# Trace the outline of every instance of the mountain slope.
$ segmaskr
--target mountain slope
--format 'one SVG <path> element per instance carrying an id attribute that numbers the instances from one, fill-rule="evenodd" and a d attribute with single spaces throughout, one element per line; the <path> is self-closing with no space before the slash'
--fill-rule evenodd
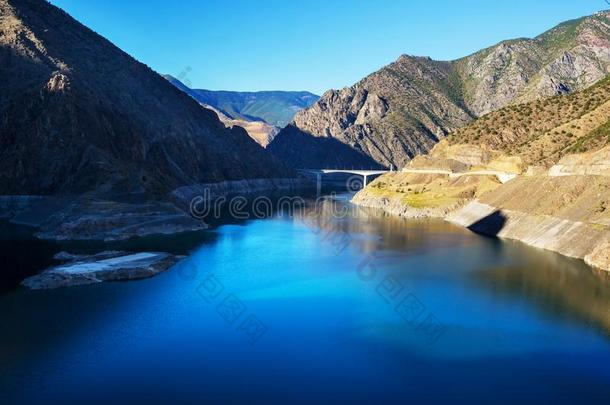
<path id="1" fill-rule="evenodd" d="M 198 101 L 199 97 L 196 91 L 191 89 L 179 80 L 169 75 L 163 75 L 169 82 L 199 102 L 202 106 L 215 112 L 220 120 L 226 126 L 230 128 L 237 126 L 245 129 L 249 136 L 263 147 L 268 147 L 267 146 L 279 132 L 280 128 L 269 124 L 262 120 L 258 119 L 254 120 L 236 119 L 230 117 L 215 107 L 205 103 Z"/>
<path id="2" fill-rule="evenodd" d="M 270 91 L 248 92 L 224 91 L 215 91 L 199 89 L 191 89 L 172 76 L 166 74 L 164 77 L 203 104 L 211 106 L 220 111 L 229 118 L 247 121 L 263 121 L 273 126 L 284 127 L 292 120 L 297 112 L 310 106 L 320 98 L 316 95 L 305 91 Z"/>
<path id="3" fill-rule="evenodd" d="M 339 91 L 332 90 L 325 93 L 317 103 L 295 116 L 294 125 L 304 136 L 329 137 L 385 166 L 400 165 L 415 154 L 426 152 L 451 129 L 464 125 L 472 120 L 472 115 L 462 103 L 459 95 L 452 94 L 450 90 L 455 87 L 456 77 L 449 63 L 432 61 L 428 58 L 402 56 L 398 61 L 369 76 L 353 86 Z M 268 147 L 271 152 L 289 162 L 294 162 L 296 158 L 285 146 L 286 142 L 282 139 L 285 135 L 283 130 Z M 332 167 L 339 163 L 331 158 L 325 165 Z M 321 145 L 316 153 L 323 153 L 325 146 Z M 312 162 L 317 160 L 316 156 L 311 156 Z M 315 138 L 310 143 L 315 144 Z M 336 150 L 336 156 L 341 152 Z"/>
<path id="4" fill-rule="evenodd" d="M 468 144 L 481 146 L 510 155 L 520 156 L 526 164 L 536 164 L 548 166 L 555 163 L 568 154 L 594 151 L 610 144 L 610 76 L 585 90 L 578 92 L 506 107 L 486 115 L 451 134 L 447 139 L 450 144 Z"/>
<path id="5" fill-rule="evenodd" d="M 370 75 L 351 87 L 326 92 L 316 104 L 294 116 L 294 126 L 306 136 L 312 137 L 312 144 L 316 143 L 316 138 L 331 137 L 352 149 L 370 157 L 384 166 L 403 166 L 416 155 L 425 153 L 450 132 L 465 125 L 475 118 L 508 105 L 584 89 L 610 73 L 610 12 L 600 12 L 595 15 L 564 23 L 535 38 L 506 41 L 456 61 L 440 62 L 425 58 L 402 56 L 395 62 Z M 274 154 L 288 162 L 295 161 L 294 153 L 283 139 L 285 133 L 281 131 L 269 147 Z M 318 158 L 311 156 L 312 163 Z M 316 149 L 321 152 L 322 146 Z"/>
<path id="6" fill-rule="evenodd" d="M 291 173 L 268 155 L 240 128 L 226 129 L 213 112 L 203 109 L 192 99 L 174 87 L 160 76 L 57 8 L 42 0 L 0 0 L 0 137 L 0 194 L 44 194 L 95 191 L 146 191 L 160 195 L 183 185 L 247 178 L 285 177 Z"/>
<path id="7" fill-rule="evenodd" d="M 260 119 L 274 126 L 283 127 L 289 123 L 297 112 L 311 105 L 320 98 L 310 92 L 272 91 L 247 92 L 219 91 L 203 90 L 195 90 L 199 101 L 214 106 L 233 118 L 252 120 Z"/>

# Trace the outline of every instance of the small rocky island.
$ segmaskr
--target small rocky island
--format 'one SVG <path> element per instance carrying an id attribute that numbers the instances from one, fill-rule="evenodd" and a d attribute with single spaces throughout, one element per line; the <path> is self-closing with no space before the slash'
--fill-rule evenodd
<path id="1" fill-rule="evenodd" d="M 182 258 L 168 253 L 156 252 L 147 252 L 135 253 L 112 251 L 108 251 L 89 256 L 72 255 L 65 252 L 57 254 L 54 259 L 67 262 L 60 265 L 52 267 L 37 275 L 25 279 L 21 284 L 26 287 L 33 290 L 50 289 L 72 286 L 92 284 L 108 281 L 133 280 L 146 278 L 154 276 L 168 269 L 177 263 Z"/>

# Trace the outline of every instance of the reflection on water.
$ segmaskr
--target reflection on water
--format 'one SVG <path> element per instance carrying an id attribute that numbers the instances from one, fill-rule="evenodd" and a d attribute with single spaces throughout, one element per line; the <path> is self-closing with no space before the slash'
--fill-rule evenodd
<path id="1" fill-rule="evenodd" d="M 518 246 L 519 254 L 529 266 L 504 266 L 484 268 L 474 274 L 473 279 L 478 283 L 497 292 L 511 296 L 526 297 L 531 303 L 552 316 L 571 319 L 576 322 L 594 325 L 610 337 L 610 281 L 609 274 L 604 271 L 592 269 L 579 260 L 573 260 L 553 254 L 541 254 L 536 250 Z"/>
<path id="2" fill-rule="evenodd" d="M 73 400 L 93 397 L 108 400 L 167 400 L 305 402 L 319 400 L 399 401 L 457 397 L 472 400 L 542 398 L 563 401 L 607 398 L 610 393 L 610 342 L 608 338 L 609 281 L 577 261 L 515 243 L 483 237 L 440 221 L 407 221 L 344 203 L 334 206 L 328 202 L 295 210 L 292 215 L 277 211 L 271 218 L 234 222 L 195 236 L 148 241 L 160 249 L 189 251 L 190 257 L 170 271 L 148 280 L 43 291 L 12 290 L 0 296 L 0 316 L 5 330 L 0 336 L 0 394 L 24 400 Z M 248 315 L 255 315 L 269 330 L 252 346 L 240 326 Z M 233 320 L 222 307 L 228 296 L 243 308 Z M 203 284 L 213 276 L 217 284 Z"/>
<path id="3" fill-rule="evenodd" d="M 458 244 L 468 244 L 478 239 L 468 231 L 457 227 L 447 226 L 446 222 L 434 219 L 418 220 L 407 220 L 390 215 L 379 210 L 348 205 L 341 196 L 335 199 L 328 198 L 315 205 L 306 206 L 293 212 L 295 219 L 309 227 L 313 232 L 329 239 L 340 239 L 341 235 L 346 235 L 350 243 L 358 244 L 361 249 L 366 252 L 375 251 L 381 247 L 398 251 L 405 253 L 411 251 L 416 251 L 426 246 L 435 246 L 440 247 Z M 363 235 L 369 236 L 361 239 Z"/>

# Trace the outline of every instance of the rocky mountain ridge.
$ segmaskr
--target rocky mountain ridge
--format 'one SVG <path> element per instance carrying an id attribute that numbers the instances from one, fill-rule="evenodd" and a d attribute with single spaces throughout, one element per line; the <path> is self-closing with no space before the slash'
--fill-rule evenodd
<path id="1" fill-rule="evenodd" d="M 291 145 L 296 130 L 302 132 L 301 143 L 307 142 L 313 152 L 308 160 L 316 164 L 324 146 L 316 147 L 320 138 L 331 138 L 363 156 L 363 164 L 369 158 L 384 166 L 402 167 L 415 156 L 431 149 L 439 140 L 478 117 L 506 106 L 584 89 L 610 73 L 610 12 L 604 11 L 587 17 L 563 23 L 535 38 L 505 41 L 461 59 L 448 62 L 404 55 L 395 62 L 368 76 L 351 87 L 326 92 L 317 103 L 296 115 L 292 128 L 280 132 L 269 148 L 277 156 L 291 163 L 300 149 Z M 325 165 L 331 166 L 337 162 L 330 159 Z M 299 160 L 308 159 L 300 155 Z"/>

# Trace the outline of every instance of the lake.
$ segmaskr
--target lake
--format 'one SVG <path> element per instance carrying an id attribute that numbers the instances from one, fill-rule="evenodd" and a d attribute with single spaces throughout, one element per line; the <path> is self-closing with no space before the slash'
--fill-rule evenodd
<path id="1" fill-rule="evenodd" d="M 97 400 L 318 402 L 343 401 L 403 401 L 423 399 L 513 400 L 522 399 L 564 402 L 610 399 L 610 284 L 605 275 L 593 271 L 582 262 L 515 243 L 484 237 L 438 220 L 407 221 L 352 206 L 341 198 L 332 203 L 348 210 L 345 216 L 333 215 L 327 204 L 318 210 L 308 207 L 293 214 L 279 212 L 267 218 L 227 222 L 200 234 L 138 242 L 153 249 L 185 252 L 190 256 L 171 270 L 151 279 L 41 291 L 11 288 L 0 294 L 0 392 L 7 401 L 22 402 Z M 67 247 L 30 241 L 17 243 L 2 240 L 5 265 L 47 263 L 51 254 Z M 74 250 L 92 248 L 90 244 L 67 246 Z"/>

